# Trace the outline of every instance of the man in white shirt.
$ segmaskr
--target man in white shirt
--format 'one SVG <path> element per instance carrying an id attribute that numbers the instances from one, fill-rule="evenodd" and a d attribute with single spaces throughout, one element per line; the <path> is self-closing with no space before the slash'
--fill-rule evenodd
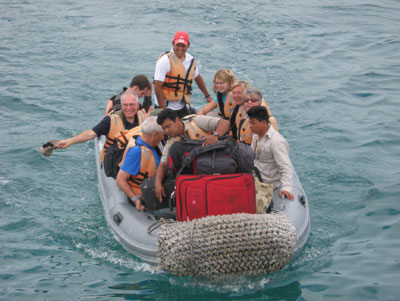
<path id="1" fill-rule="evenodd" d="M 187 32 L 179 31 L 175 35 L 172 44 L 173 48 L 168 52 L 161 55 L 156 64 L 154 79 L 154 84 L 156 97 L 155 102 L 156 108 L 160 107 L 163 109 L 169 108 L 177 112 L 180 118 L 189 114 L 186 104 L 190 105 L 190 97 L 193 79 L 199 88 L 203 93 L 208 102 L 213 101 L 208 92 L 204 81 L 199 73 L 195 59 L 186 51 L 190 47 L 189 36 Z"/>
<path id="2" fill-rule="evenodd" d="M 280 188 L 280 197 L 284 196 L 290 200 L 295 199 L 291 191 L 293 187 L 292 185 L 293 169 L 289 156 L 289 146 L 285 138 L 271 126 L 270 126 L 268 121 L 269 117 L 267 109 L 261 106 L 254 106 L 247 113 L 251 130 L 254 134 L 251 146 L 255 152 L 255 165 L 260 171 L 262 178 L 265 183 L 273 184 L 274 188 Z"/>

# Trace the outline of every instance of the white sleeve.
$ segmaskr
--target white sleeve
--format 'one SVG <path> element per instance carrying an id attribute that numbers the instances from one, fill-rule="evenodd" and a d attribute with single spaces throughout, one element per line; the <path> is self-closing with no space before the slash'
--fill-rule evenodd
<path id="1" fill-rule="evenodd" d="M 166 74 L 170 71 L 170 62 L 168 57 L 169 56 L 165 54 L 157 61 L 155 69 L 154 80 L 160 81 L 164 82 Z"/>

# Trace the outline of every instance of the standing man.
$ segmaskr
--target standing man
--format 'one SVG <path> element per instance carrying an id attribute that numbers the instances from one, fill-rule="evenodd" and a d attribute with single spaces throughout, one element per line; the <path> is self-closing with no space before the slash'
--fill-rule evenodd
<path id="1" fill-rule="evenodd" d="M 284 196 L 290 200 L 294 199 L 293 193 L 289 192 L 293 189 L 292 184 L 293 170 L 289 155 L 289 146 L 285 138 L 269 124 L 269 117 L 267 109 L 262 106 L 255 106 L 248 110 L 247 113 L 249 120 L 250 128 L 254 135 L 251 146 L 255 153 L 255 159 L 254 163 L 260 172 L 264 183 L 273 184 L 274 188 L 280 188 L 279 196 Z"/>
<path id="2" fill-rule="evenodd" d="M 105 111 L 105 115 L 108 115 L 111 111 L 111 113 L 121 109 L 121 95 L 126 92 L 133 92 L 137 94 L 138 98 L 144 97 L 143 104 L 140 104 L 139 109 L 143 109 L 144 108 L 147 113 L 152 105 L 151 97 L 152 91 L 152 86 L 148 78 L 144 75 L 136 75 L 131 81 L 129 88 L 124 87 L 122 91 L 118 94 L 110 98 L 107 102 Z"/>
<path id="3" fill-rule="evenodd" d="M 175 33 L 172 43 L 173 48 L 168 52 L 161 55 L 157 62 L 155 70 L 154 82 L 156 98 L 155 105 L 164 109 L 169 108 L 177 112 L 179 117 L 182 118 L 190 113 L 186 105 L 190 105 L 190 97 L 192 89 L 192 84 L 194 80 L 208 102 L 213 101 L 199 72 L 195 60 L 186 50 L 190 47 L 189 36 L 187 32 L 179 31 Z"/>

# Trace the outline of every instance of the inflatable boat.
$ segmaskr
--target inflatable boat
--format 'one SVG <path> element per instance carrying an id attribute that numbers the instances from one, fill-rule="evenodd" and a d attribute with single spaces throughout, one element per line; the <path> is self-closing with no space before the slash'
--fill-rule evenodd
<path id="1" fill-rule="evenodd" d="M 138 212 L 136 208 L 129 203 L 126 196 L 120 189 L 113 178 L 105 175 L 100 159 L 100 155 L 104 144 L 104 137 L 95 138 L 95 154 L 97 167 L 98 183 L 100 194 L 104 208 L 106 220 L 116 240 L 128 251 L 145 262 L 160 265 L 160 244 L 159 237 L 162 227 L 156 228 L 152 231 L 148 231 L 158 222 L 163 213 L 150 211 Z M 288 218 L 289 222 L 293 227 L 296 240 L 293 246 L 290 250 L 290 260 L 299 253 L 307 241 L 310 231 L 309 207 L 307 198 L 298 178 L 296 173 L 294 173 L 293 180 L 293 188 L 294 201 L 279 197 L 279 189 L 275 189 L 273 195 L 273 211 L 281 214 Z M 221 252 L 223 248 L 218 241 L 219 254 L 224 262 L 224 266 L 230 264 L 224 256 L 231 256 L 232 252 Z M 222 221 L 222 217 L 214 216 L 215 221 L 213 223 Z M 269 214 L 252 214 L 244 217 L 253 216 L 266 216 Z M 190 240 L 192 238 L 194 225 L 191 226 Z M 188 266 L 194 262 L 193 258 L 189 258 Z M 270 244 L 263 246 L 268 253 Z M 172 238 L 162 235 L 164 241 Z M 197 245 L 196 250 L 206 247 Z M 183 266 L 182 262 L 173 264 Z M 210 269 L 210 263 L 207 264 L 206 269 Z M 252 235 L 246 234 L 246 240 Z M 193 252 L 193 246 L 190 246 L 190 252 Z M 180 225 L 183 222 L 173 222 Z M 191 256 L 183 254 L 182 257 L 186 257 Z M 272 237 L 271 240 L 275 241 L 275 237 Z M 240 244 L 235 243 L 235 248 Z M 200 229 L 200 223 L 196 228 Z M 165 263 L 161 268 L 165 269 Z M 244 243 L 247 244 L 250 242 L 246 241 Z M 183 273 L 176 272 L 178 275 Z M 168 211 L 170 209 L 161 209 Z M 200 271 L 196 274 L 202 274 Z M 238 216 L 243 219 L 243 216 Z"/>

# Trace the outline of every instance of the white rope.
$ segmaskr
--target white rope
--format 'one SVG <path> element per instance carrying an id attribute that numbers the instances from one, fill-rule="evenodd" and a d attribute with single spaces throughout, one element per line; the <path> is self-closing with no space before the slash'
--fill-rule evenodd
<path id="1" fill-rule="evenodd" d="M 295 229 L 287 216 L 280 212 L 275 212 L 271 214 L 238 214 L 207 217 L 188 222 L 176 222 L 161 225 L 158 237 L 158 261 L 160 268 L 169 271 L 175 275 L 184 276 L 191 275 L 208 276 L 225 274 L 240 275 L 250 275 L 274 272 L 283 269 L 291 259 L 293 250 L 297 241 L 297 237 Z"/>

